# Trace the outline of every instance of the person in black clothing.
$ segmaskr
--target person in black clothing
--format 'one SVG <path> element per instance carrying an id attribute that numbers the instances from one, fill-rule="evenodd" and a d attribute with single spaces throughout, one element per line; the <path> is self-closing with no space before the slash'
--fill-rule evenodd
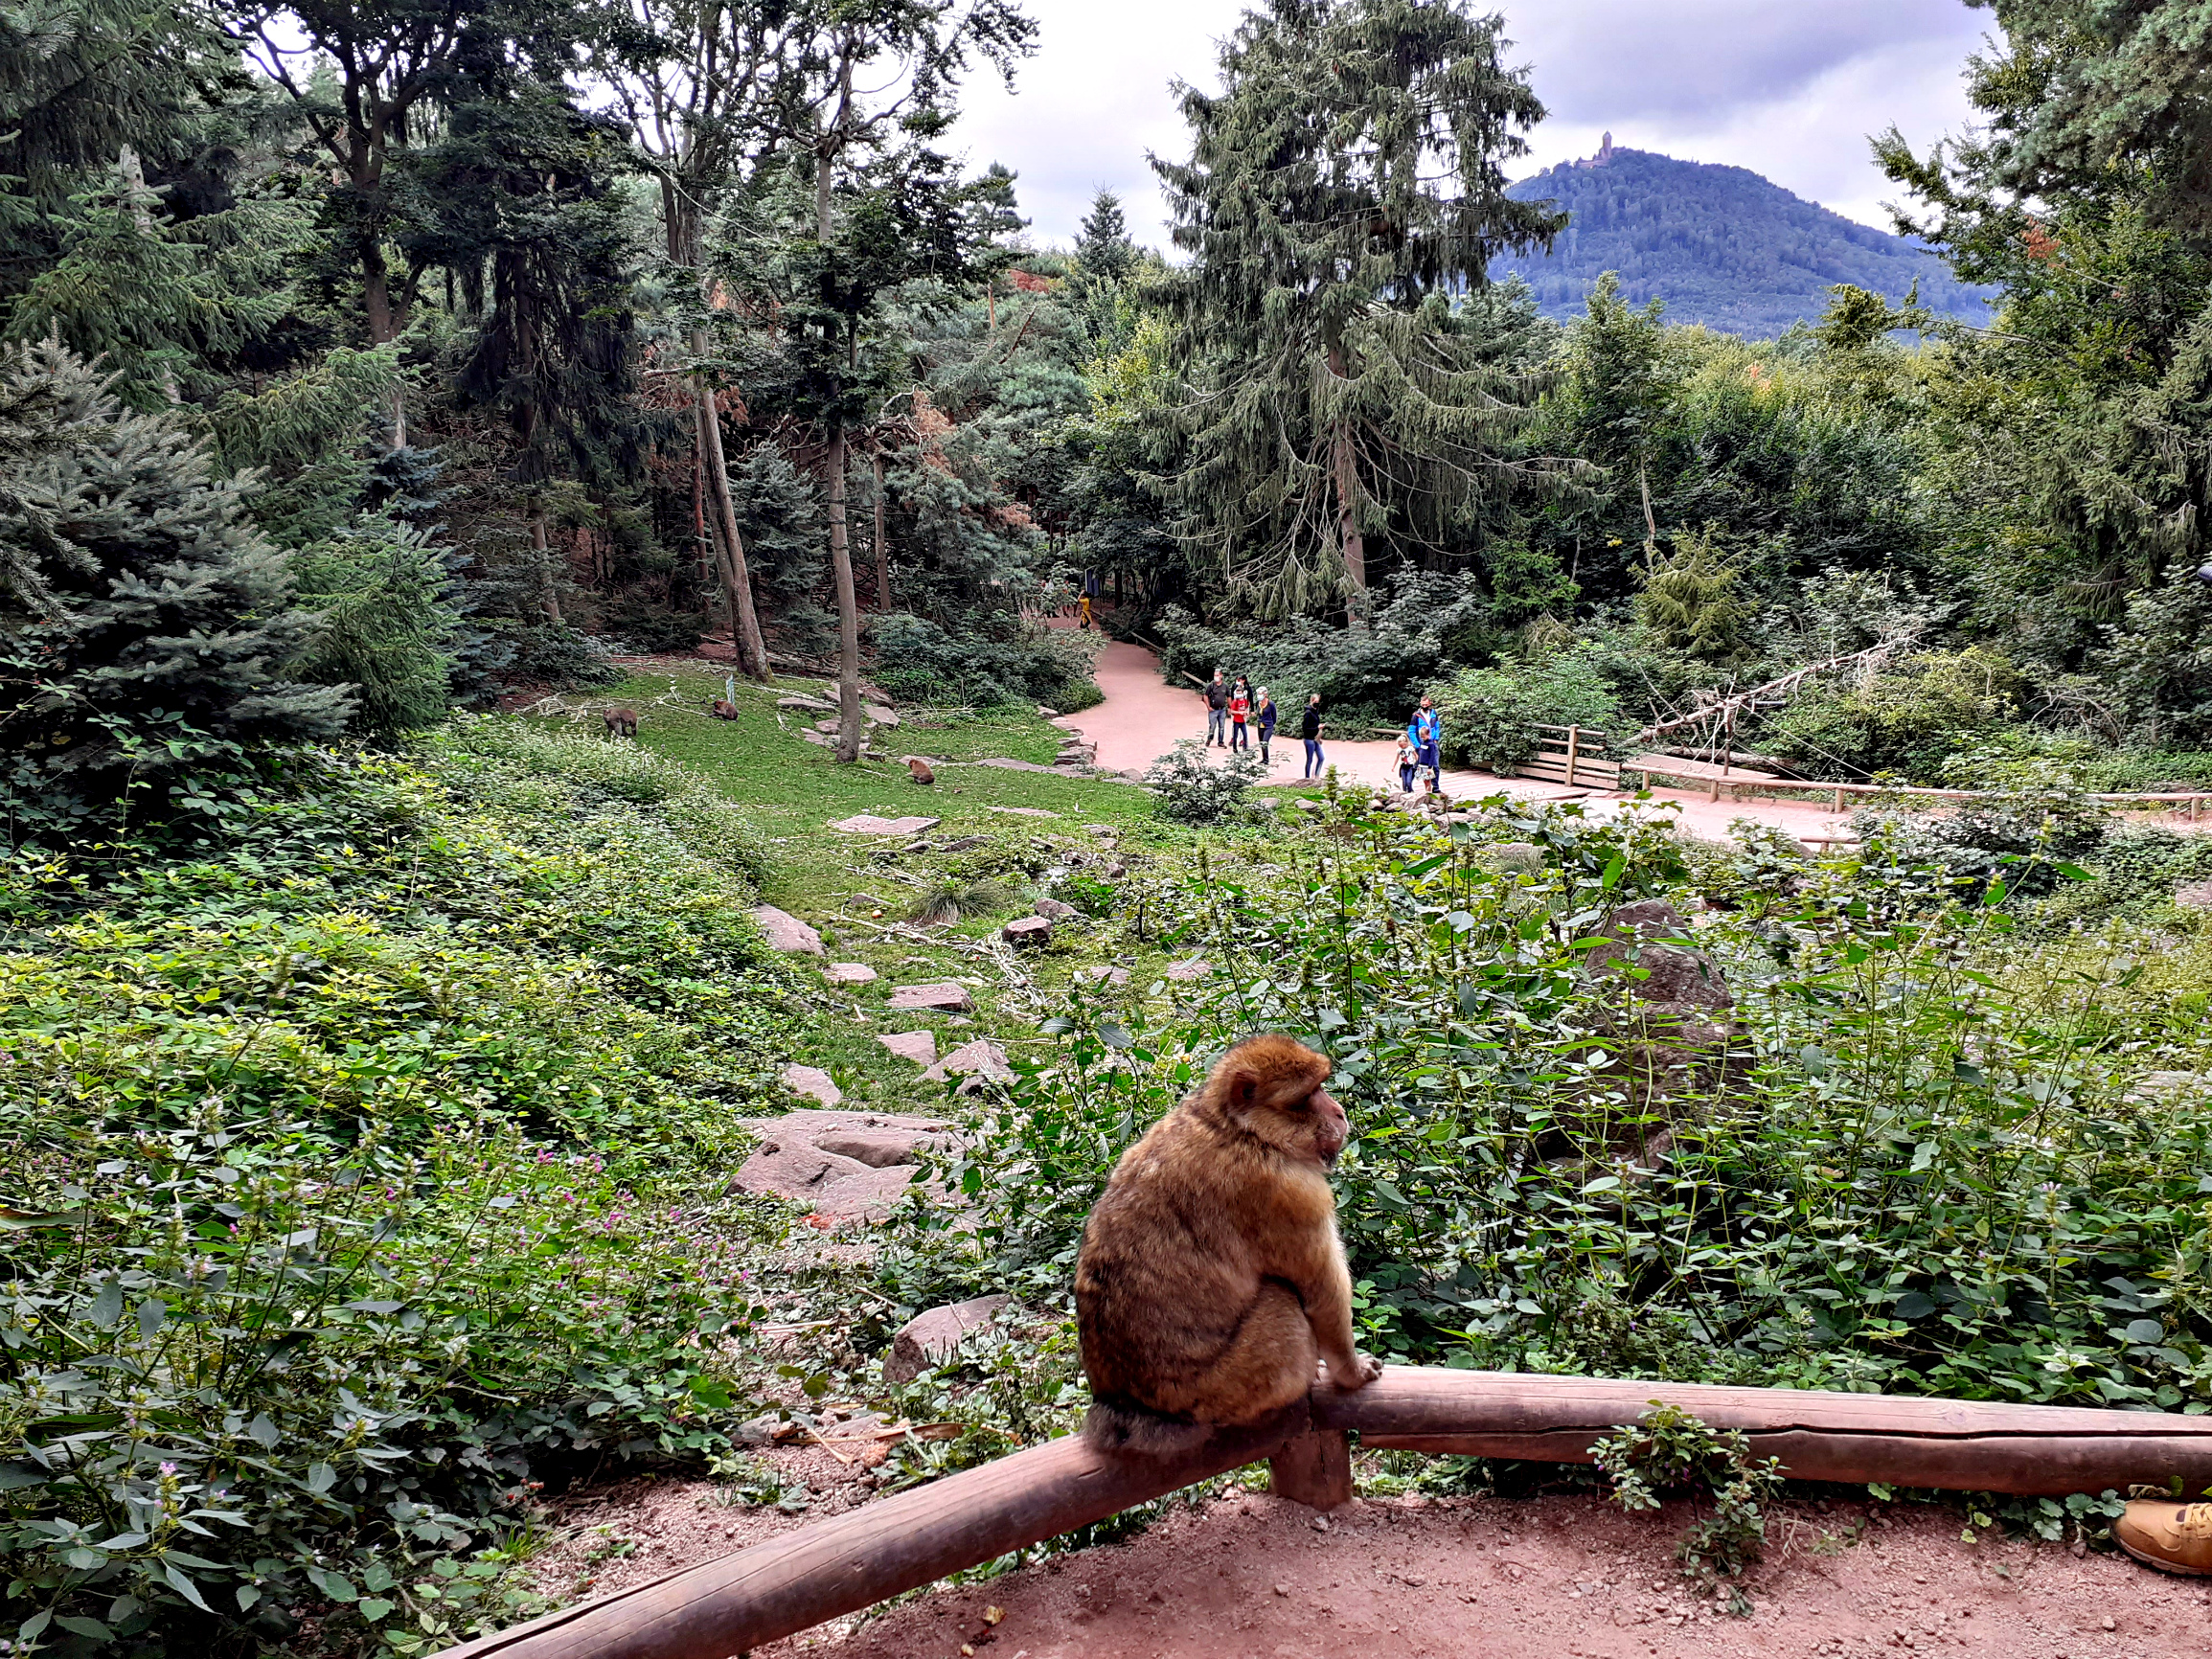
<path id="1" fill-rule="evenodd" d="M 1325 760 L 1320 739 L 1323 726 L 1320 705 L 1321 699 L 1318 693 L 1311 693 L 1302 716 L 1300 733 L 1304 745 L 1306 768 L 1304 776 L 1309 779 L 1318 776 L 1324 771 Z"/>
<path id="2" fill-rule="evenodd" d="M 1258 733 L 1260 756 L 1264 764 L 1271 764 L 1270 742 L 1277 721 L 1277 710 L 1267 688 L 1260 687 L 1256 693 L 1254 719 Z"/>
<path id="3" fill-rule="evenodd" d="M 1217 668 L 1211 680 L 1204 689 L 1203 694 L 1208 711 L 1207 743 L 1210 747 L 1218 742 L 1225 747 L 1227 743 L 1227 709 L 1230 693 L 1221 670 Z"/>

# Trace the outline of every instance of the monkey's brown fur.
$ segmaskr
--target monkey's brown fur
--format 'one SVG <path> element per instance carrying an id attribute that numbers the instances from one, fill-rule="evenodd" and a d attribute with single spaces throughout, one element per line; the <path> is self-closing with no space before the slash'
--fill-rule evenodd
<path id="1" fill-rule="evenodd" d="M 1287 1036 L 1251 1037 L 1228 1051 L 1201 1086 L 1124 1155 L 1087 1222 L 1077 1264 L 1076 1300 L 1083 1358 L 1095 1398 L 1083 1433 L 1098 1449 L 1165 1454 L 1189 1448 L 1220 1427 L 1256 1422 L 1305 1394 L 1324 1358 L 1336 1387 L 1357 1390 L 1379 1375 L 1378 1362 L 1355 1352 L 1349 1277 L 1326 1174 L 1349 1137 L 1346 1114 L 1324 1088 L 1332 1062 Z"/>
<path id="2" fill-rule="evenodd" d="M 723 698 L 718 698 L 713 701 L 710 711 L 712 717 L 723 720 L 736 720 L 739 716 L 739 712 L 735 704 Z"/>
<path id="3" fill-rule="evenodd" d="M 639 716 L 634 710 L 624 708 L 604 710 L 602 716 L 608 737 L 618 736 L 635 738 L 639 723 Z"/>
<path id="4" fill-rule="evenodd" d="M 933 769 L 919 757 L 904 757 L 915 784 L 927 785 L 935 784 Z"/>

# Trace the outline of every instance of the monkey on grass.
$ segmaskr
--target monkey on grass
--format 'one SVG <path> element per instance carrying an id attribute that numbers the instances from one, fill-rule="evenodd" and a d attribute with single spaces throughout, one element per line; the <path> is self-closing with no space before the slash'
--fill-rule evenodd
<path id="1" fill-rule="evenodd" d="M 603 712 L 603 719 L 608 737 L 622 736 L 634 739 L 637 735 L 639 716 L 635 711 L 627 708 L 614 708 Z"/>
<path id="2" fill-rule="evenodd" d="M 1355 1351 L 1349 1276 L 1326 1173 L 1350 1137 L 1345 1112 L 1325 1088 L 1331 1060 L 1285 1035 L 1253 1036 L 1227 1051 L 1201 1085 L 1124 1155 L 1086 1223 L 1077 1263 L 1076 1299 L 1082 1358 L 1095 1398 L 1083 1433 L 1094 1448 L 1164 1456 L 1195 1448 L 1219 1429 L 1255 1423 L 1306 1394 L 1323 1359 L 1337 1389 L 1357 1390 L 1380 1375 L 1379 1362 Z"/>
<path id="3" fill-rule="evenodd" d="M 913 756 L 903 757 L 914 783 L 925 785 L 933 784 L 935 781 L 933 769 L 921 758 Z"/>

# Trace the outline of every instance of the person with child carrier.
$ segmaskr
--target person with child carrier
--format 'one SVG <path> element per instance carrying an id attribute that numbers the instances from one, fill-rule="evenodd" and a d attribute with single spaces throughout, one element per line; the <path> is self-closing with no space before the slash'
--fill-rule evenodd
<path id="1" fill-rule="evenodd" d="M 1416 712 L 1409 722 L 1406 736 L 1415 751 L 1416 761 L 1426 793 L 1435 795 L 1440 788 L 1441 716 L 1429 696 L 1424 695 Z"/>

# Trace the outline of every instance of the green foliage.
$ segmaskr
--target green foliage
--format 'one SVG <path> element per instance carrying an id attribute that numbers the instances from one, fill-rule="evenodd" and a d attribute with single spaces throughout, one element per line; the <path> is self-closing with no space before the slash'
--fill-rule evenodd
<path id="1" fill-rule="evenodd" d="M 1887 772 L 1916 783 L 1943 783 L 1947 760 L 1977 746 L 1981 738 L 2011 718 L 2023 685 L 2018 668 L 1999 651 L 1973 646 L 1958 652 L 1914 652 L 1857 683 L 1818 683 L 1762 724 L 1755 741 L 1815 776 L 1856 779 Z"/>
<path id="2" fill-rule="evenodd" d="M 286 667 L 313 645 L 314 619 L 296 605 L 281 555 L 244 521 L 239 486 L 215 479 L 209 454 L 173 415 L 130 414 L 84 362 L 52 342 L 16 349 L 0 361 L 0 423 L 22 435 L 0 455 L 0 569 L 8 580 L 0 619 L 0 716 L 10 750 L 0 787 L 11 836 L 66 837 L 98 818 L 204 816 L 216 796 L 272 747 L 337 735 L 351 708 L 347 691 L 289 680 Z"/>
<path id="3" fill-rule="evenodd" d="M 1765 1538 L 1764 1506 L 1781 1496 L 1780 1459 L 1753 1462 L 1747 1438 L 1739 1430 L 1718 1431 L 1680 1408 L 1655 1400 L 1636 1424 L 1623 1427 L 1591 1447 L 1596 1465 L 1612 1484 L 1612 1499 L 1628 1511 L 1657 1510 L 1668 1494 L 1686 1491 L 1712 1504 L 1712 1512 L 1693 1523 L 1676 1553 L 1687 1573 L 1700 1578 L 1738 1577 L 1760 1559 Z M 1739 1612 L 1749 1610 L 1739 1590 L 1733 1600 Z"/>
<path id="4" fill-rule="evenodd" d="M 0 1318 L 0 1432 L 11 1444 L 0 1519 L 23 1640 L 65 1641 L 75 1651 L 193 1652 L 242 1638 L 282 1644 L 308 1604 L 332 1631 L 414 1653 L 514 1614 L 491 1548 L 519 1525 L 528 1494 L 589 1461 L 711 1454 L 737 1419 L 735 1354 L 753 1311 L 743 1263 L 772 1220 L 714 1193 L 787 1040 L 780 1007 L 787 981 L 744 914 L 748 891 L 693 850 L 714 831 L 678 821 L 697 784 L 650 755 L 486 724 L 443 740 L 421 761 L 331 756 L 308 792 L 267 807 L 221 851 L 181 860 L 120 847 L 109 859 L 18 858 L 3 891 L 16 946 L 0 970 L 0 1142 L 11 1175 Z"/>
<path id="5" fill-rule="evenodd" d="M 952 627 L 906 612 L 878 616 L 872 624 L 876 656 L 874 678 L 901 700 L 933 704 L 982 707 L 1039 702 L 1068 712 L 1099 700 L 1089 675 L 1094 645 L 1076 632 L 1030 625 L 1000 612 L 978 611 Z"/>
<path id="6" fill-rule="evenodd" d="M 1487 669 L 1467 669 L 1432 694 L 1444 717 L 1443 750 L 1448 762 L 1470 762 L 1493 771 L 1509 771 L 1532 759 L 1537 750 L 1539 725 L 1580 725 L 1604 730 L 1621 712 L 1596 653 L 1578 646 Z"/>
<path id="7" fill-rule="evenodd" d="M 319 628 L 311 647 L 293 668 L 306 679 L 353 691 L 355 729 L 384 737 L 437 724 L 447 716 L 448 686 L 459 622 L 444 553 L 424 533 L 383 514 L 359 517 L 341 534 L 296 553 L 289 561 L 301 602 L 319 613 Z"/>
<path id="8" fill-rule="evenodd" d="M 1237 815 L 1250 787 L 1265 779 L 1266 769 L 1254 749 L 1229 750 L 1218 761 L 1212 759 L 1208 747 L 1198 739 L 1181 739 L 1168 756 L 1159 758 L 1145 775 L 1147 784 L 1157 793 L 1156 811 L 1171 821 L 1191 825 L 1215 825 Z"/>
<path id="9" fill-rule="evenodd" d="M 1643 572 L 1643 588 L 1635 603 L 1636 618 L 1663 648 L 1718 667 L 1734 666 L 1747 655 L 1745 630 L 1753 607 L 1737 592 L 1741 569 L 1724 561 L 1709 526 L 1703 534 L 1679 537 L 1671 554 L 1652 558 Z"/>

